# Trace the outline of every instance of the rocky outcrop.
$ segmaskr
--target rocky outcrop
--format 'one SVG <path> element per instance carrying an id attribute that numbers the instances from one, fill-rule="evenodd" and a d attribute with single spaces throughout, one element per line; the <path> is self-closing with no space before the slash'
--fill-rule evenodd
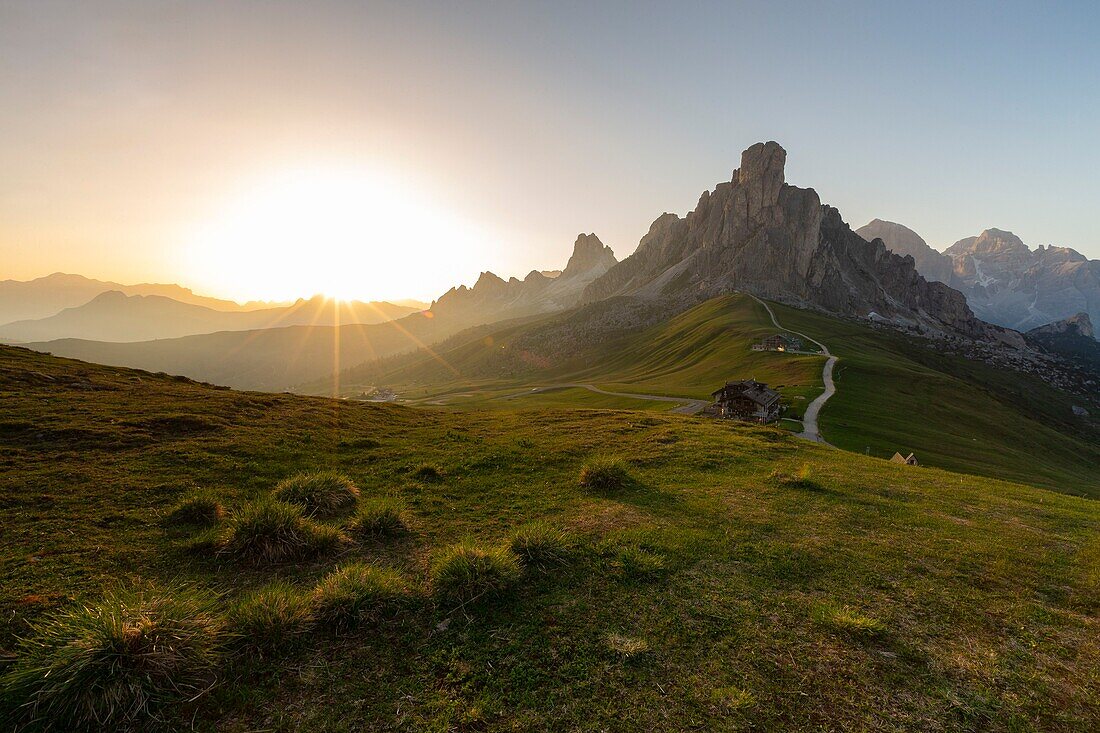
<path id="1" fill-rule="evenodd" d="M 595 234 L 581 234 L 576 239 L 572 253 L 563 271 L 532 271 L 522 280 L 513 277 L 506 281 L 491 272 L 483 272 L 473 287 L 459 286 L 450 290 L 433 303 L 430 310 L 433 314 L 470 325 L 475 325 L 508 319 L 558 311 L 571 307 L 577 303 L 584 288 L 593 280 L 607 272 L 617 262 L 611 249 L 603 244 Z"/>
<path id="2" fill-rule="evenodd" d="M 889 249 L 900 254 L 912 254 L 918 270 L 927 278 L 946 282 L 963 293 L 975 314 L 985 321 L 1013 329 L 1027 330 L 1083 311 L 1100 320 L 1100 260 L 1090 260 L 1071 248 L 1041 246 L 1033 251 L 1012 232 L 996 229 L 987 229 L 979 235 L 961 239 L 941 254 L 930 248 L 922 249 L 923 241 L 909 229 L 895 223 L 876 220 L 856 231 L 866 237 L 873 235 L 882 238 Z M 944 267 L 950 267 L 950 273 L 945 276 Z"/>
<path id="3" fill-rule="evenodd" d="M 1100 343 L 1096 339 L 1096 334 L 1089 315 L 1083 312 L 1070 317 L 1028 331 L 1025 335 L 1028 345 L 1051 354 L 1055 354 L 1070 360 L 1087 369 L 1100 374 Z"/>
<path id="4" fill-rule="evenodd" d="M 683 218 L 667 213 L 656 219 L 634 253 L 587 287 L 582 298 L 587 302 L 618 296 L 696 300 L 737 290 L 798 304 L 811 304 L 835 313 L 883 319 L 920 328 L 946 329 L 974 336 L 985 336 L 987 326 L 974 317 L 962 295 L 941 283 L 928 282 L 916 272 L 913 257 L 902 257 L 888 251 L 881 240 L 869 242 L 850 230 L 836 209 L 822 205 L 816 192 L 784 183 L 785 150 L 775 142 L 755 144 L 742 154 L 741 165 L 729 180 L 702 194 L 695 209 Z"/>
<path id="5" fill-rule="evenodd" d="M 1095 330 L 1088 313 L 1082 312 L 1068 318 L 1038 327 L 1027 332 L 1027 336 L 1032 337 L 1074 335 L 1095 339 Z"/>

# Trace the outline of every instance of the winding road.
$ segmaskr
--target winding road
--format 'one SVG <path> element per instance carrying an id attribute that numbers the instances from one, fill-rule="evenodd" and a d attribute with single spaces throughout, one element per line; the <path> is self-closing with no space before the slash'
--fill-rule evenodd
<path id="1" fill-rule="evenodd" d="M 828 444 L 821 436 L 818 425 L 818 416 L 822 407 L 828 399 L 834 395 L 836 391 L 833 376 L 833 369 L 838 357 L 831 354 L 825 345 L 803 333 L 784 328 L 778 321 L 773 311 L 767 303 L 754 295 L 748 294 L 765 308 L 776 328 L 798 335 L 820 347 L 822 353 L 827 357 L 822 374 L 823 381 L 825 388 L 823 393 L 816 398 L 807 406 L 803 420 L 803 431 L 797 436 L 813 441 Z"/>

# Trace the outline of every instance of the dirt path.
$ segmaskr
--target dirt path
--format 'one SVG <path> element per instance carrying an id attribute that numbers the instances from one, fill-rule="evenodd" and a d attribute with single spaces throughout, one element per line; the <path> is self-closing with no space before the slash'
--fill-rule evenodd
<path id="1" fill-rule="evenodd" d="M 499 399 L 512 399 L 528 395 L 559 390 L 578 388 L 609 396 L 655 401 L 681 403 L 676 407 L 670 411 L 679 414 L 696 414 L 709 405 L 708 401 L 695 399 L 643 394 L 606 391 L 591 384 L 577 383 L 564 383 L 535 387 L 519 392 L 498 398 Z"/>
<path id="2" fill-rule="evenodd" d="M 754 295 L 748 294 L 765 308 L 777 329 L 798 335 L 820 347 L 821 351 L 827 358 L 823 368 L 822 377 L 825 388 L 824 392 L 816 398 L 807 406 L 803 420 L 803 431 L 797 436 L 817 442 L 827 443 L 820 434 L 818 423 L 818 415 L 825 402 L 834 395 L 836 391 L 833 376 L 833 372 L 837 357 L 831 354 L 825 345 L 803 333 L 784 328 L 778 321 L 774 313 L 768 304 Z"/>

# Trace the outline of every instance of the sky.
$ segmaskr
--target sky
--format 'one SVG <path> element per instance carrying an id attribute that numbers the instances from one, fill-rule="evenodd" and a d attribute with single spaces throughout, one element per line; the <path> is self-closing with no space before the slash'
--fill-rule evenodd
<path id="1" fill-rule="evenodd" d="M 662 212 L 687 213 L 703 191 L 730 177 L 744 147 L 774 138 L 787 149 L 787 182 L 813 188 L 855 228 L 876 217 L 904 223 L 939 249 L 991 226 L 1011 230 L 1030 245 L 1057 244 L 1100 259 L 1100 232 L 1095 215 L 1100 189 L 1100 3 L 806 2 L 280 2 L 0 0 L 0 278 L 27 279 L 60 270 L 124 282 L 179 282 L 200 292 L 239 299 L 282 299 L 319 292 L 363 299 L 431 298 L 490 269 L 503 277 L 563 266 L 578 232 L 594 232 L 623 259 Z"/>

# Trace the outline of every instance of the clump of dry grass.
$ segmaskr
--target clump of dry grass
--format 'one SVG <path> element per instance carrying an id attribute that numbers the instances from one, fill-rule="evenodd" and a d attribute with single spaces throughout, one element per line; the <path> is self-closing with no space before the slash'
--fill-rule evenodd
<path id="1" fill-rule="evenodd" d="M 649 651 L 649 645 L 644 639 L 627 636 L 615 633 L 605 634 L 604 641 L 605 647 L 618 656 L 624 659 L 628 659 L 636 657 Z"/>
<path id="2" fill-rule="evenodd" d="M 407 593 L 407 585 L 396 572 L 361 563 L 354 563 L 335 570 L 324 577 L 317 585 L 313 593 L 313 605 L 320 620 L 339 626 L 349 626 L 368 620 L 377 620 L 389 610 L 393 610 Z"/>
<path id="3" fill-rule="evenodd" d="M 0 679 L 5 698 L 13 702 L 14 715 L 32 727 L 55 730 L 114 729 L 141 724 L 165 704 L 201 694 L 220 659 L 226 637 L 212 595 L 191 588 L 177 587 L 158 590 L 112 592 L 96 603 L 78 605 L 50 615 L 34 626 L 31 635 L 21 642 L 18 660 Z"/>
<path id="4" fill-rule="evenodd" d="M 618 491 L 628 487 L 633 482 L 625 461 L 617 458 L 597 457 L 587 462 L 582 468 L 579 479 L 580 486 L 595 492 L 608 493 Z"/>
<path id="5" fill-rule="evenodd" d="M 511 550 L 524 566 L 542 569 L 567 562 L 571 544 L 568 535 L 563 531 L 545 522 L 534 522 L 520 528 L 513 534 L 510 545 Z"/>
<path id="6" fill-rule="evenodd" d="M 215 525 L 224 518 L 225 514 L 224 508 L 218 499 L 212 492 L 200 489 L 188 492 L 167 516 L 167 523 L 174 525 L 182 525 L 207 527 Z"/>
<path id="7" fill-rule="evenodd" d="M 233 605 L 229 612 L 230 628 L 238 644 L 245 649 L 264 655 L 282 648 L 299 639 L 314 624 L 312 598 L 287 583 L 274 583 L 247 594 Z"/>
<path id="8" fill-rule="evenodd" d="M 485 548 L 469 543 L 461 543 L 446 549 L 435 558 L 432 564 L 431 575 L 432 585 L 437 594 L 447 599 L 467 602 L 483 596 L 497 594 L 511 587 L 522 576 L 518 558 L 509 550 L 501 548 Z"/>
<path id="9" fill-rule="evenodd" d="M 346 539 L 338 529 L 311 521 L 304 516 L 300 507 L 269 497 L 263 497 L 245 505 L 230 516 L 220 550 L 229 555 L 241 560 L 258 563 L 275 563 L 311 557 L 335 550 Z"/>
<path id="10" fill-rule="evenodd" d="M 886 625 L 878 619 L 862 614 L 850 606 L 845 605 L 837 608 L 824 607 L 819 611 L 819 621 L 835 631 L 855 636 L 868 637 L 883 635 L 887 629 Z"/>
<path id="11" fill-rule="evenodd" d="M 276 485 L 274 496 L 283 501 L 300 506 L 307 516 L 333 516 L 350 511 L 355 507 L 360 491 L 347 476 L 333 471 L 299 472 Z"/>
<path id="12" fill-rule="evenodd" d="M 403 502 L 399 499 L 391 497 L 379 497 L 365 500 L 361 502 L 357 513 L 350 525 L 350 529 L 359 534 L 371 537 L 392 537 L 408 532 L 407 511 Z"/>

